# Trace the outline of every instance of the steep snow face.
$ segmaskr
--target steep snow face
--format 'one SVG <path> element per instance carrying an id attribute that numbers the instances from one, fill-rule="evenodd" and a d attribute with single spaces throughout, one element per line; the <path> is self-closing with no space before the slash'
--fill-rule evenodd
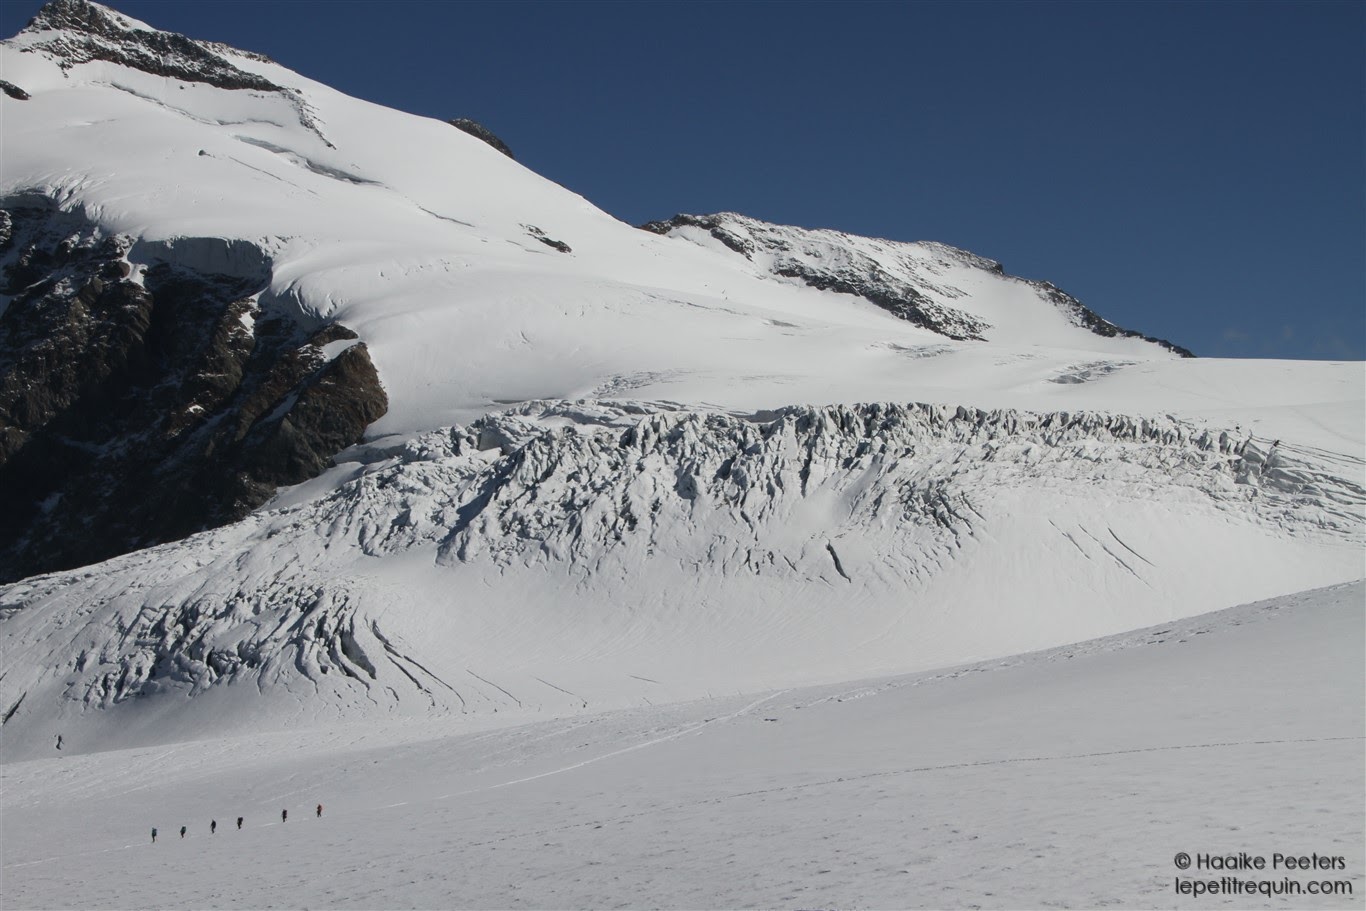
<path id="1" fill-rule="evenodd" d="M 754 417 L 550 403 L 390 447 L 375 447 L 316 483 L 326 496 L 303 490 L 237 525 L 77 572 L 48 576 L 0 589 L 7 671 L 0 685 L 8 753 L 49 750 L 53 735 L 106 746 L 353 715 L 573 711 L 916 669 L 1047 646 L 1172 618 L 1267 591 L 1292 590 L 1359 576 L 1365 491 L 1317 453 L 1182 424 L 1095 414 L 1034 414 L 925 407 L 793 408 Z"/>
<path id="2" fill-rule="evenodd" d="M 748 412 L 800 402 L 917 401 L 1045 410 L 1092 409 L 1207 417 L 1220 424 L 1242 423 L 1274 438 L 1298 432 L 1344 434 L 1359 447 L 1361 406 L 1361 366 L 1305 365 L 1271 382 L 1264 368 L 1226 362 L 1192 366 L 1161 346 L 1119 333 L 1053 287 L 1004 276 L 996 263 L 936 244 L 901 244 L 769 225 L 735 216 L 713 216 L 731 246 L 699 227 L 679 223 L 664 237 L 626 226 L 458 128 L 352 99 L 250 53 L 161 33 L 82 0 L 64 0 L 30 29 L 0 45 L 0 66 L 29 100 L 5 99 L 0 204 L 38 197 L 81 215 L 106 235 L 132 238 L 131 262 L 229 274 L 266 272 L 260 301 L 310 330 L 340 320 L 365 342 L 391 403 L 371 434 L 409 434 L 465 423 L 524 400 L 633 397 L 714 406 Z M 1320 410 L 1306 419 L 1291 411 L 1269 418 L 1263 407 L 1270 399 Z M 213 77 L 218 72 L 246 74 L 269 85 Z"/>
<path id="3" fill-rule="evenodd" d="M 299 322 L 341 320 L 366 342 L 392 403 L 374 433 L 409 433 L 461 423 L 528 399 L 635 396 L 754 410 L 802 401 L 906 401 L 935 369 L 897 352 L 934 348 L 959 378 L 945 403 L 997 404 L 979 388 L 1039 386 L 1077 362 L 1168 362 L 1170 353 L 1140 339 L 1098 336 L 1064 312 L 1041 289 L 1000 274 L 995 264 L 947 248 L 886 243 L 744 223 L 749 236 L 787 237 L 794 263 L 807 240 L 826 244 L 816 257 L 853 285 L 780 278 L 773 264 L 627 227 L 449 123 L 407 115 L 349 98 L 255 55 L 162 33 L 81 0 L 66 0 L 0 49 L 6 78 L 32 97 L 4 103 L 5 164 L 0 197 L 37 194 L 79 211 L 107 233 L 135 238 L 134 261 L 222 271 L 238 266 L 197 255 L 205 248 L 241 254 L 244 266 L 268 265 L 265 301 L 290 307 Z M 992 369 L 1001 351 L 982 361 L 957 354 L 984 347 L 982 339 L 1040 358 L 1030 371 Z M 916 306 L 889 309 L 879 302 L 889 287 Z"/>

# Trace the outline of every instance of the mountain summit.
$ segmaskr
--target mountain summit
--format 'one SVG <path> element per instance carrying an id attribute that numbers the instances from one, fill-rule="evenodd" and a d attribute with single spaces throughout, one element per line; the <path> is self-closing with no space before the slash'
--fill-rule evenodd
<path id="1" fill-rule="evenodd" d="M 1057 644 L 1359 576 L 1362 526 L 1360 371 L 1355 365 L 1196 361 L 1183 348 L 1118 328 L 1050 284 L 1010 277 L 997 263 L 939 243 L 902 243 L 778 225 L 727 213 L 628 226 L 515 161 L 479 128 L 413 116 L 349 97 L 250 52 L 163 32 L 90 2 L 55 0 L 1 48 L 4 167 L 0 183 L 0 571 L 7 664 L 0 691 L 8 753 L 42 750 L 60 730 L 74 750 L 163 741 L 242 727 L 390 714 L 570 711 L 919 668 Z"/>
<path id="2" fill-rule="evenodd" d="M 160 31 L 88 0 L 49 0 L 20 34 L 35 37 L 25 50 L 46 54 L 65 70 L 90 61 L 105 61 L 150 74 L 227 89 L 282 91 L 280 87 L 259 76 L 244 71 L 233 65 L 225 55 L 244 56 L 263 61 L 267 58 L 213 43 L 197 41 L 178 34 Z"/>

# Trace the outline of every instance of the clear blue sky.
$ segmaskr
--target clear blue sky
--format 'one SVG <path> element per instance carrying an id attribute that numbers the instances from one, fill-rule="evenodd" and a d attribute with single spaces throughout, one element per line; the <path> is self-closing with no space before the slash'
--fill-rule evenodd
<path id="1" fill-rule="evenodd" d="M 906 240 L 938 239 L 999 260 L 1013 273 L 1052 281 L 1116 323 L 1170 339 L 1203 355 L 1366 359 L 1366 2 L 1232 3 L 510 3 L 118 0 L 111 5 L 155 26 L 251 49 L 351 94 L 421 115 L 474 117 L 503 137 L 521 161 L 632 224 L 685 212 L 733 210 L 772 221 Z M 33 0 L 4 0 L 0 22 L 8 36 L 41 5 Z"/>

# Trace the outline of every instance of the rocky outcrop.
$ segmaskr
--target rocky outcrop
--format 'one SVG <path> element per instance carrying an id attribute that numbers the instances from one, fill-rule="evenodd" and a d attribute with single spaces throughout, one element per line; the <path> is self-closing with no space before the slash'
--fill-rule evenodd
<path id="1" fill-rule="evenodd" d="M 873 258 L 851 250 L 841 250 L 838 257 L 823 256 L 824 251 L 803 244 L 805 234 L 843 236 L 833 232 L 807 232 L 801 229 L 773 225 L 729 213 L 705 216 L 677 215 L 668 220 L 646 223 L 642 229 L 665 236 L 680 227 L 700 228 L 729 249 L 751 260 L 761 254 L 772 258 L 769 267 L 774 275 L 797 280 L 814 288 L 862 298 L 913 324 L 955 340 L 981 340 L 990 324 L 959 309 L 934 301 L 913 284 L 891 273 Z M 817 244 L 829 247 L 826 238 L 820 237 Z"/>
<path id="2" fill-rule="evenodd" d="M 270 278 L 265 257 L 237 256 L 234 274 L 195 271 L 173 261 L 154 261 L 135 274 L 128 260 L 131 239 L 104 235 L 83 219 L 46 205 L 9 206 L 0 219 L 0 289 L 9 299 L 0 315 L 0 580 L 81 565 L 238 519 L 267 500 L 278 486 L 307 480 L 327 468 L 334 453 L 361 440 L 366 427 L 387 410 L 387 399 L 365 348 L 350 330 L 336 323 L 308 332 L 287 312 L 262 309 L 257 296 Z"/>
<path id="3" fill-rule="evenodd" d="M 30 94 L 18 86 L 6 80 L 0 80 L 0 91 L 11 98 L 18 100 L 30 100 Z"/>
<path id="4" fill-rule="evenodd" d="M 1050 283 L 1008 277 L 1000 263 L 937 242 L 910 244 L 856 236 L 829 230 L 814 230 L 772 224 L 732 213 L 699 216 L 684 214 L 642 225 L 642 229 L 661 235 L 700 230 L 736 254 L 766 266 L 775 275 L 800 281 L 814 288 L 860 297 L 918 326 L 956 340 L 981 340 L 991 324 L 943 301 L 963 296 L 963 292 L 936 280 L 945 263 L 964 264 L 1029 285 L 1062 312 L 1072 324 L 1104 337 L 1133 337 L 1149 341 L 1184 357 L 1193 357 L 1192 352 L 1173 343 L 1114 325 Z"/>
<path id="5" fill-rule="evenodd" d="M 534 225 L 525 225 L 521 225 L 529 235 L 547 246 L 561 253 L 572 253 L 572 248 L 567 243 L 550 237 L 540 228 Z"/>
<path id="6" fill-rule="evenodd" d="M 694 227 L 707 231 L 709 235 L 731 250 L 751 260 L 757 247 L 754 240 L 729 229 L 726 224 L 726 214 L 703 216 L 697 216 L 679 213 L 669 219 L 649 222 L 639 226 L 643 230 L 664 236 L 681 227 Z"/>
<path id="7" fill-rule="evenodd" d="M 515 156 L 509 147 L 497 136 L 480 123 L 468 118 L 456 118 L 446 121 L 451 125 L 464 132 L 481 140 L 506 156 L 515 160 Z"/>
<path id="8" fill-rule="evenodd" d="M 93 60 L 109 61 L 153 74 L 188 82 L 206 83 L 220 88 L 236 90 L 285 91 L 269 80 L 236 67 L 222 56 L 225 45 L 210 46 L 178 34 L 136 28 L 114 11 L 87 0 L 49 0 L 27 26 L 25 32 L 52 32 L 50 37 L 29 46 L 28 50 L 48 52 L 64 69 Z"/>
<path id="9" fill-rule="evenodd" d="M 1196 356 L 1192 351 L 1169 341 L 1117 326 L 1092 311 L 1075 298 L 1048 282 L 1031 280 L 1019 279 L 1034 287 L 1047 299 L 1065 313 L 1074 324 L 1083 327 L 1100 336 L 1136 338 L 1155 344 L 1184 358 L 1192 358 Z"/>
<path id="10" fill-rule="evenodd" d="M 989 324 L 960 310 L 935 303 L 911 285 L 896 280 L 875 266 L 865 273 L 853 267 L 832 272 L 816 269 L 797 262 L 785 262 L 774 267 L 775 274 L 789 278 L 795 278 L 816 289 L 851 295 L 865 299 L 911 323 L 955 340 L 981 340 Z"/>
<path id="11" fill-rule="evenodd" d="M 281 86 L 261 75 L 244 70 L 231 61 L 235 58 L 271 63 L 264 55 L 235 48 L 218 42 L 200 41 L 178 34 L 140 26 L 115 11 L 88 0 L 49 0 L 17 38 L 25 39 L 21 51 L 46 55 L 64 70 L 92 61 L 105 61 L 150 74 L 190 83 L 201 83 L 228 90 L 248 90 L 280 94 L 294 109 L 302 126 L 316 134 L 327 146 L 334 147 L 324 134 L 316 115 L 297 89 Z"/>

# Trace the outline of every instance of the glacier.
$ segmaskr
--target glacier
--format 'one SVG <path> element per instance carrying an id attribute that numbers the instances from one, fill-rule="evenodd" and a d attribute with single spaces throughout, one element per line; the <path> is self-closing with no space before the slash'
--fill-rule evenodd
<path id="1" fill-rule="evenodd" d="M 27 907 L 1073 907 L 1177 905 L 1175 851 L 1315 852 L 1344 860 L 1333 879 L 1359 897 L 1366 868 L 1363 556 L 1366 552 L 1366 368 L 1362 363 L 1216 360 L 1102 317 L 1103 307 L 965 250 L 765 222 L 736 212 L 680 214 L 632 227 L 525 167 L 479 123 L 418 117 L 347 96 L 250 51 L 170 33 L 88 0 L 53 0 L 0 49 L 0 842 L 4 903 Z M 1243 898 L 1247 907 L 1354 907 L 1352 895 Z"/>
<path id="2" fill-rule="evenodd" d="M 0 685 L 5 756 L 40 756 L 60 732 L 68 750 L 94 750 L 341 719 L 569 713 L 922 669 L 1036 649 L 1360 577 L 1363 527 L 1363 365 L 1194 359 L 1179 345 L 1115 326 L 1050 283 L 1011 277 L 1001 264 L 939 243 L 904 243 L 766 223 L 729 212 L 627 226 L 458 127 L 352 99 L 250 52 L 173 35 L 86 0 L 55 0 L 0 50 L 5 79 L 24 93 L 3 98 L 3 176 L 5 320 L 18 333 L 39 310 L 76 305 L 113 287 L 158 314 L 176 310 L 157 296 L 168 274 L 190 288 L 229 288 L 203 319 L 242 358 L 264 358 L 259 386 L 225 387 L 225 352 L 159 380 L 168 410 L 106 408 L 106 435 L 87 437 L 80 397 L 36 418 L 21 408 L 41 379 L 17 353 L 7 366 L 6 432 L 44 441 L 53 472 L 4 475 L 5 493 L 29 512 L 15 539 L 86 536 L 119 556 L 88 566 L 69 554 L 0 587 L 6 667 Z M 299 442 L 305 405 L 350 415 L 322 445 L 285 449 L 291 469 L 245 476 L 230 458 L 231 494 L 142 537 L 87 517 L 120 510 L 108 489 L 157 432 L 220 452 L 256 440 Z M 147 486 L 183 505 L 208 482 L 152 474 Z M 309 395 L 359 382 L 371 378 L 364 400 Z M 98 251 L 100 272 L 81 271 L 80 251 Z"/>
<path id="3" fill-rule="evenodd" d="M 1366 488 L 1340 474 L 1343 466 L 1312 451 L 1185 424 L 1097 413 L 1043 414 L 934 406 L 806 406 L 747 416 L 636 404 L 551 402 L 525 406 L 400 443 L 362 446 L 325 476 L 242 522 L 85 569 L 27 580 L 0 590 L 9 665 L 4 682 L 15 756 L 48 751 L 57 732 L 70 744 L 133 745 L 167 731 L 204 736 L 328 719 L 421 715 L 582 711 L 928 668 L 1045 647 L 1182 616 L 1195 606 L 1291 592 L 1359 573 Z"/>

